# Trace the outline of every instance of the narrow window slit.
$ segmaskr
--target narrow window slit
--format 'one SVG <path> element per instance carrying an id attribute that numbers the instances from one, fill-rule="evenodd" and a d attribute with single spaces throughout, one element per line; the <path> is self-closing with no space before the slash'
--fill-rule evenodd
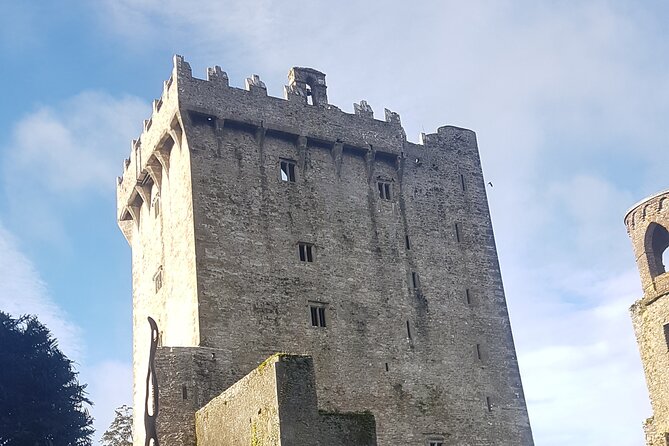
<path id="1" fill-rule="evenodd" d="M 405 237 L 405 245 L 407 250 L 409 250 L 411 249 L 410 244 L 409 236 L 407 234 Z"/>
<path id="2" fill-rule="evenodd" d="M 412 336 L 410 326 L 410 322 L 408 320 L 406 321 L 407 335 L 408 339 L 412 339 Z"/>
<path id="3" fill-rule="evenodd" d="M 182 398 L 183 400 L 187 400 L 188 398 L 188 390 L 186 384 L 182 385 Z"/>
<path id="4" fill-rule="evenodd" d="M 460 178 L 461 190 L 464 191 L 466 190 L 466 187 L 465 178 L 463 174 L 460 174 Z"/>
<path id="5" fill-rule="evenodd" d="M 156 293 L 162 288 L 163 284 L 163 268 L 164 267 L 160 266 L 155 274 L 153 278 L 155 291 Z"/>
<path id="6" fill-rule="evenodd" d="M 323 328 L 326 327 L 326 306 L 323 304 L 311 304 L 310 309 L 311 323 L 312 327 L 319 327 Z"/>
<path id="7" fill-rule="evenodd" d="M 492 412 L 493 406 L 492 402 L 490 397 L 486 397 L 486 403 L 488 412 Z"/>
<path id="8" fill-rule="evenodd" d="M 669 348 L 669 322 L 668 324 L 664 324 L 663 328 L 665 340 L 668 350 Z"/>
<path id="9" fill-rule="evenodd" d="M 388 372 L 389 370 L 389 365 L 386 361 L 385 366 L 385 371 Z"/>
<path id="10" fill-rule="evenodd" d="M 480 344 L 476 344 L 476 352 L 477 358 L 479 361 L 482 360 L 481 347 L 481 345 Z"/>
<path id="11" fill-rule="evenodd" d="M 412 285 L 414 289 L 418 289 L 419 287 L 419 277 L 417 272 L 412 272 Z"/>
<path id="12" fill-rule="evenodd" d="M 390 182 L 384 181 L 379 181 L 377 184 L 379 192 L 379 197 L 384 200 L 391 200 L 391 186 Z"/>
<path id="13" fill-rule="evenodd" d="M 457 222 L 454 226 L 454 229 L 456 242 L 461 242 L 461 236 L 460 232 L 461 232 L 460 224 L 458 223 Z"/>
<path id="14" fill-rule="evenodd" d="M 467 289 L 465 289 L 465 296 L 467 305 L 472 305 L 472 301 L 470 291 L 467 287 Z"/>
<path id="15" fill-rule="evenodd" d="M 318 315 L 319 319 L 320 327 L 326 327 L 325 310 L 325 308 L 324 307 L 320 307 L 319 309 L 318 307 Z"/>
<path id="16" fill-rule="evenodd" d="M 285 182 L 295 182 L 296 180 L 295 169 L 296 165 L 295 161 L 289 160 L 280 160 L 280 166 L 281 180 Z"/>
<path id="17" fill-rule="evenodd" d="M 307 243 L 300 242 L 298 245 L 298 249 L 299 257 L 300 261 L 305 262 L 313 262 L 314 257 L 313 256 L 313 245 Z"/>

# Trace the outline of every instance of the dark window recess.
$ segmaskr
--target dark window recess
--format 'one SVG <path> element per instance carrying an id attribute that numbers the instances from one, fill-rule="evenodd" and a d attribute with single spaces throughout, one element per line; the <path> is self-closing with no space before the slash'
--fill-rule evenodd
<path id="1" fill-rule="evenodd" d="M 412 285 L 414 289 L 418 289 L 420 284 L 419 277 L 417 272 L 412 272 Z"/>
<path id="2" fill-rule="evenodd" d="M 380 181 L 376 184 L 378 184 L 379 195 L 381 199 L 387 200 L 391 200 L 391 185 L 389 182 L 381 181 Z"/>
<path id="3" fill-rule="evenodd" d="M 154 282 L 155 290 L 156 293 L 162 288 L 163 284 L 163 271 L 162 266 L 160 266 L 155 274 L 153 278 Z"/>
<path id="4" fill-rule="evenodd" d="M 198 126 L 206 126 L 215 127 L 216 123 L 216 117 L 214 116 L 193 112 L 191 112 L 190 115 L 193 125 Z"/>
<path id="5" fill-rule="evenodd" d="M 486 404 L 488 412 L 492 412 L 493 408 L 493 404 L 491 399 L 490 397 L 486 397 Z"/>
<path id="6" fill-rule="evenodd" d="M 481 346 L 480 344 L 476 344 L 476 352 L 477 358 L 478 360 L 482 360 Z"/>
<path id="7" fill-rule="evenodd" d="M 407 335 L 408 339 L 412 339 L 411 331 L 410 327 L 410 323 L 407 319 L 406 323 Z"/>
<path id="8" fill-rule="evenodd" d="M 385 366 L 385 371 L 388 372 L 389 370 L 389 365 L 386 361 Z"/>
<path id="9" fill-rule="evenodd" d="M 158 195 L 156 195 L 153 200 L 154 217 L 156 217 L 157 218 L 160 214 L 160 199 Z"/>
<path id="10" fill-rule="evenodd" d="M 668 350 L 669 348 L 669 323 L 663 326 L 663 329 L 665 338 L 665 342 L 667 346 Z"/>
<path id="11" fill-rule="evenodd" d="M 188 390 L 186 384 L 182 385 L 182 398 L 183 400 L 187 400 L 188 398 Z"/>
<path id="12" fill-rule="evenodd" d="M 461 190 L 464 191 L 466 190 L 466 185 L 465 178 L 463 174 L 460 174 L 460 180 Z"/>
<path id="13" fill-rule="evenodd" d="M 444 444 L 442 440 L 429 440 L 428 442 L 428 446 L 443 446 L 443 444 Z"/>
<path id="14" fill-rule="evenodd" d="M 326 320 L 325 307 L 319 306 L 314 306 L 310 306 L 311 324 L 314 327 L 326 327 Z"/>
<path id="15" fill-rule="evenodd" d="M 454 226 L 454 230 L 456 242 L 461 242 L 461 228 L 459 223 L 456 223 Z"/>
<path id="16" fill-rule="evenodd" d="M 469 289 L 465 289 L 465 297 L 467 305 L 472 305 L 472 300 L 471 296 L 470 291 Z"/>
<path id="17" fill-rule="evenodd" d="M 411 249 L 409 237 L 407 234 L 405 237 L 405 245 L 407 250 L 409 250 Z"/>
<path id="18" fill-rule="evenodd" d="M 298 245 L 298 249 L 300 261 L 305 262 L 313 262 L 313 245 L 305 243 L 299 243 Z"/>
<path id="19" fill-rule="evenodd" d="M 280 165 L 281 176 L 281 180 L 287 182 L 295 182 L 296 178 L 295 174 L 296 164 L 294 161 L 288 160 L 281 160 Z"/>

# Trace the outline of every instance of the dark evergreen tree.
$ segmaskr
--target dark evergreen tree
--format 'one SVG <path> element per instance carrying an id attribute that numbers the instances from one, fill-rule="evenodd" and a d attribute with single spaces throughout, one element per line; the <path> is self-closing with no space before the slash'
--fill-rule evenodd
<path id="1" fill-rule="evenodd" d="M 91 446 L 92 419 L 84 405 L 93 403 L 86 397 L 85 386 L 79 383 L 71 362 L 59 349 L 48 329 L 33 316 L 14 318 L 0 311 L 0 446 Z"/>

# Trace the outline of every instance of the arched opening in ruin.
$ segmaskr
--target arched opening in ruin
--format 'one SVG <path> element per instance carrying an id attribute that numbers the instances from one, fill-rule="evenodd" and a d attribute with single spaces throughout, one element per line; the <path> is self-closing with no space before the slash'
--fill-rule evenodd
<path id="1" fill-rule="evenodd" d="M 663 226 L 657 223 L 651 223 L 647 229 L 645 241 L 645 248 L 651 277 L 655 277 L 662 274 L 666 273 L 669 266 L 669 231 Z"/>

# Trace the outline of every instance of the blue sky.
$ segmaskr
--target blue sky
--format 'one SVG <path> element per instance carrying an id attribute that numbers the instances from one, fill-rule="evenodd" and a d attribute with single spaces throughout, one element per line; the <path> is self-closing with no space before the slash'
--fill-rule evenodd
<path id="1" fill-rule="evenodd" d="M 410 141 L 447 123 L 476 130 L 486 179 L 495 185 L 488 190 L 507 296 L 536 444 L 540 445 L 643 445 L 641 423 L 651 412 L 627 308 L 641 295 L 633 255 L 622 220 L 626 209 L 642 197 L 667 188 L 669 96 L 667 2 L 583 1 L 579 2 L 489 1 L 357 2 L 200 0 L 194 8 L 175 0 L 119 0 L 39 2 L 0 1 L 0 73 L 3 84 L 0 123 L 0 309 L 16 313 L 38 313 L 59 338 L 63 350 L 76 361 L 89 388 L 100 433 L 108 426 L 115 406 L 130 402 L 131 304 L 129 248 L 116 226 L 114 186 L 130 147 L 170 71 L 172 54 L 184 54 L 196 76 L 204 77 L 208 66 L 221 65 L 236 87 L 254 72 L 260 75 L 272 96 L 280 96 L 290 66 L 311 66 L 327 73 L 329 102 L 352 113 L 352 103 L 365 98 L 381 118 L 384 106 L 400 113 Z"/>

